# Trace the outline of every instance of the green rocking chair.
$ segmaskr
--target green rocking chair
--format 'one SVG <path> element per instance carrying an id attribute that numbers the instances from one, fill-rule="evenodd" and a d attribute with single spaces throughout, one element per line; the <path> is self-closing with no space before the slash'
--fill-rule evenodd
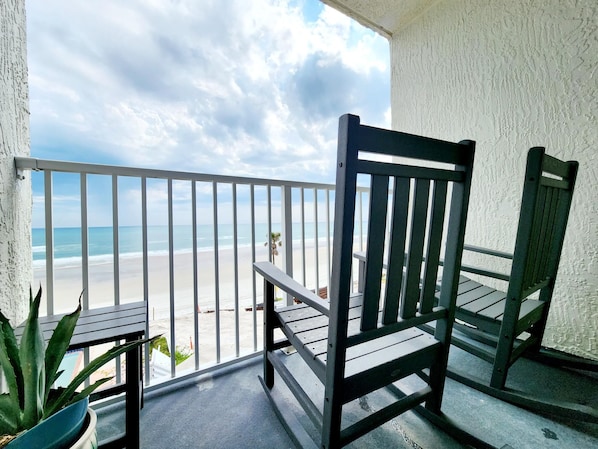
<path id="1" fill-rule="evenodd" d="M 335 206 L 332 275 L 328 290 L 329 300 L 323 300 L 268 262 L 255 263 L 255 270 L 264 277 L 265 309 L 264 388 L 295 443 L 301 447 L 339 448 L 363 436 L 399 414 L 423 404 L 434 416 L 440 414 L 462 251 L 475 144 L 470 141 L 452 143 L 361 125 L 357 116 L 346 115 L 340 118 Z M 371 188 L 368 234 L 368 260 L 365 270 L 365 286 L 362 294 L 351 293 L 357 181 L 362 177 L 367 178 Z M 356 420 L 346 420 L 345 407 L 366 395 L 387 392 L 386 387 L 392 388 L 392 399 L 387 405 Z M 282 379 L 303 410 L 301 416 L 310 418 L 318 435 L 314 441 L 295 414 L 290 413 L 289 401 L 275 384 L 275 379 Z M 394 390 L 394 383 L 412 374 L 423 379 L 420 389 L 402 396 Z M 302 302 L 286 307 L 275 307 L 274 285 Z M 319 400 L 315 400 L 304 380 L 312 374 L 320 386 Z M 438 267 L 441 258 L 444 262 L 438 305 L 434 304 Z M 436 333 L 432 336 L 416 327 L 427 322 L 435 323 Z M 295 372 L 286 363 L 294 356 L 304 371 Z M 287 357 L 280 349 L 291 345 L 296 349 L 296 354 Z M 422 269 L 424 273 L 424 293 L 420 302 L 419 285 Z M 386 279 L 383 275 L 384 260 L 388 260 Z M 405 247 L 410 247 L 410 256 L 404 257 Z"/>
<path id="2" fill-rule="evenodd" d="M 598 411 L 582 404 L 568 403 L 555 403 L 504 387 L 511 365 L 523 355 L 551 364 L 598 372 L 598 363 L 546 349 L 541 346 L 552 299 L 579 164 L 574 161 L 565 162 L 546 154 L 544 148 L 534 147 L 528 153 L 524 186 L 514 253 L 510 254 L 474 246 L 465 245 L 465 250 L 500 258 L 512 260 L 510 275 L 476 267 L 463 265 L 461 271 L 508 282 L 507 289 L 501 291 L 461 275 L 457 300 L 455 332 L 452 338 L 452 344 L 493 364 L 489 383 L 482 383 L 474 379 L 471 375 L 451 370 L 451 376 L 467 384 L 499 398 L 535 410 L 587 421 L 598 422 Z"/>

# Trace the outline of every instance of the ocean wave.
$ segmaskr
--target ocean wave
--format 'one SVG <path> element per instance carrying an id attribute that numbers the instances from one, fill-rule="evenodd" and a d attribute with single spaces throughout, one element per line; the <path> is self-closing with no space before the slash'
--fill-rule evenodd
<path id="1" fill-rule="evenodd" d="M 66 243 L 55 245 L 55 249 L 53 262 L 55 267 L 81 267 L 82 261 L 80 244 Z M 326 246 L 330 237 L 332 241 L 332 235 L 327 236 L 326 231 L 318 233 L 317 240 L 314 234 L 307 233 L 304 244 L 301 237 L 303 232 L 294 231 L 292 237 L 292 245 L 293 251 L 301 251 L 301 247 L 312 248 L 316 246 Z M 89 248 L 90 255 L 88 259 L 89 265 L 97 265 L 113 263 L 114 257 L 112 251 L 112 239 L 108 244 L 99 246 L 94 242 Z M 252 236 L 243 234 L 237 236 L 237 248 L 242 249 L 255 245 L 256 249 L 263 247 L 266 239 L 260 238 L 258 233 Z M 169 255 L 168 240 L 154 240 L 149 242 L 148 257 L 159 256 L 165 256 Z M 120 260 L 140 258 L 144 256 L 140 245 L 125 245 L 121 243 L 119 256 Z M 37 269 L 46 265 L 44 254 L 47 247 L 40 242 L 32 247 L 33 257 L 33 267 Z M 217 246 L 219 251 L 225 251 L 234 249 L 234 235 L 226 230 L 218 236 Z M 197 235 L 197 253 L 213 252 L 215 248 L 212 235 L 208 237 Z M 175 247 L 174 254 L 189 254 L 193 253 L 192 241 L 179 242 L 178 246 L 175 238 Z M 282 252 L 286 249 L 286 238 L 283 242 Z M 356 242 L 360 238 L 356 236 Z"/>
<path id="2" fill-rule="evenodd" d="M 74 268 L 82 266 L 82 257 L 77 256 L 73 257 L 62 257 L 53 259 L 55 268 Z M 114 260 L 113 254 L 106 254 L 102 255 L 88 256 L 88 263 L 90 266 L 106 264 L 111 264 Z M 127 252 L 119 254 L 119 260 L 135 259 L 143 257 L 143 252 Z M 147 252 L 148 258 L 160 256 L 168 256 L 169 250 L 156 250 Z M 35 270 L 46 267 L 46 259 L 33 260 L 32 266 Z M 176 255 L 190 254 L 194 251 L 190 248 L 175 250 L 173 254 Z M 208 247 L 204 248 L 198 248 L 196 252 L 200 253 L 213 252 L 214 247 Z M 229 250 L 234 248 L 233 245 L 219 245 L 219 250 Z M 251 247 L 251 243 L 246 245 L 238 245 L 238 248 Z"/>

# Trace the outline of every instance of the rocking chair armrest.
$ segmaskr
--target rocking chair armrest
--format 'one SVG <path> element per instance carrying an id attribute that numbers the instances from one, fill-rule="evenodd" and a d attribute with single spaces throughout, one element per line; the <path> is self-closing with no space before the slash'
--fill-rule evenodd
<path id="1" fill-rule="evenodd" d="M 469 251 L 494 256 L 511 260 L 513 259 L 513 254 L 482 247 L 471 245 L 465 244 L 462 249 Z"/>
<path id="2" fill-rule="evenodd" d="M 461 265 L 461 270 L 466 272 L 501 280 L 509 282 L 510 278 L 507 274 L 468 265 Z M 464 245 L 464 250 L 475 252 L 512 260 L 513 256 L 509 253 L 497 251 L 490 249 L 468 245 Z M 362 292 L 363 272 L 365 268 L 365 263 L 367 259 L 365 252 L 356 252 L 352 255 L 359 261 L 360 267 L 358 286 L 358 290 Z M 439 265 L 443 265 L 443 261 L 441 260 Z M 382 268 L 386 268 L 386 264 L 384 264 Z"/>
<path id="3" fill-rule="evenodd" d="M 291 294 L 298 300 L 312 307 L 327 316 L 329 315 L 329 302 L 323 300 L 319 296 L 302 285 L 271 263 L 269 262 L 256 262 L 253 269 L 262 276 L 269 282 L 287 293 Z"/>
<path id="4" fill-rule="evenodd" d="M 466 265 L 461 265 L 461 271 L 476 274 L 487 277 L 501 280 L 509 282 L 510 276 L 506 274 L 494 271 L 484 269 L 477 267 Z"/>
<path id="5" fill-rule="evenodd" d="M 462 264 L 461 269 L 463 271 L 501 280 L 508 282 L 511 279 L 509 275 L 499 272 Z M 512 254 L 487 248 L 470 245 L 464 245 L 464 250 L 497 257 L 505 259 L 512 260 L 513 256 Z"/>

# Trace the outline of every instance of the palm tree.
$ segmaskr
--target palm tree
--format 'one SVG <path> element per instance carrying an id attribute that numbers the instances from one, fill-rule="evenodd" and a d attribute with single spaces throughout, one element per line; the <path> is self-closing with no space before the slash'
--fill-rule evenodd
<path id="1" fill-rule="evenodd" d="M 278 249 L 277 248 L 282 246 L 281 236 L 281 232 L 271 232 L 269 243 L 268 241 L 264 243 L 264 246 L 268 246 L 270 243 L 270 247 L 272 256 L 272 262 L 275 263 L 275 256 L 279 255 Z"/>

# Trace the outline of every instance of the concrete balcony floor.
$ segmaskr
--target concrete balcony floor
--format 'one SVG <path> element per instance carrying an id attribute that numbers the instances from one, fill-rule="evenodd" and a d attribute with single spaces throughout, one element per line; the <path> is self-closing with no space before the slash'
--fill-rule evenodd
<path id="1" fill-rule="evenodd" d="M 141 412 L 141 447 L 145 449 L 228 448 L 294 448 L 293 444 L 275 414 L 258 379 L 261 374 L 261 356 L 213 372 L 195 377 L 145 395 L 145 406 Z M 447 378 L 442 411 L 463 429 L 497 448 L 506 449 L 568 448 L 577 449 L 598 447 L 598 424 L 573 421 L 535 414 L 491 397 Z M 518 388 L 518 383 L 525 381 L 529 391 L 536 389 L 548 389 L 553 400 L 572 400 L 595 408 L 598 403 L 598 375 L 547 367 L 521 358 L 513 367 L 509 387 Z M 459 448 L 465 447 L 418 415 L 410 411 L 394 419 L 348 446 L 352 448 L 408 448 L 412 449 Z M 125 420 L 121 403 L 98 410 L 100 440 L 122 430 Z M 468 372 L 475 372 L 482 376 L 489 365 L 453 347 L 450 364 Z M 377 405 L 369 399 L 351 406 L 361 412 Z M 290 367 L 301 370 L 298 355 L 288 357 Z M 311 384 L 310 375 L 305 369 L 306 381 Z"/>

